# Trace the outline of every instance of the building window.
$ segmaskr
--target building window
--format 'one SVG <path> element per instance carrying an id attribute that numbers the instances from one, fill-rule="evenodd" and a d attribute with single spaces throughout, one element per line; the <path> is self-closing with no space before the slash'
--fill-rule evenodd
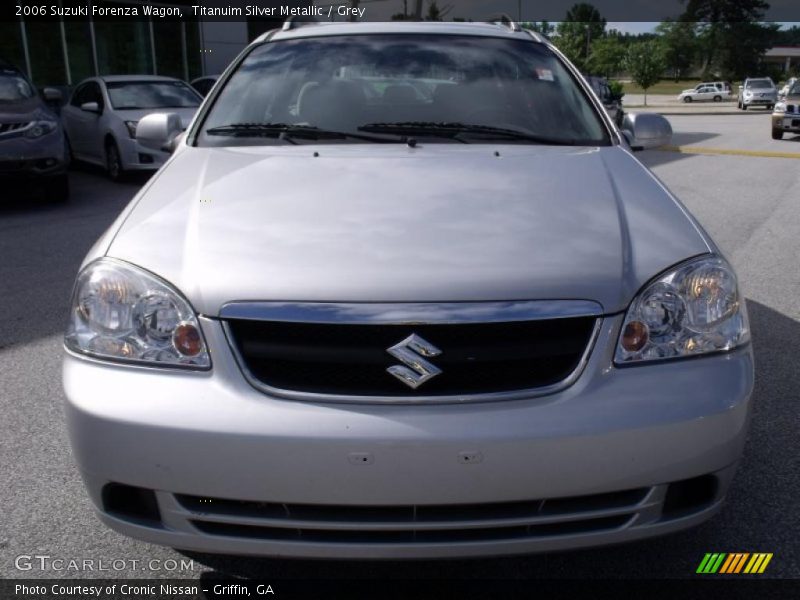
<path id="1" fill-rule="evenodd" d="M 66 67 L 61 36 L 60 25 L 56 22 L 25 20 L 27 42 L 31 65 L 31 77 L 37 86 L 52 85 L 67 85 Z"/>
<path id="2" fill-rule="evenodd" d="M 149 21 L 110 20 L 94 20 L 94 26 L 99 75 L 120 74 L 153 74 L 153 61 Z"/>
<path id="3" fill-rule="evenodd" d="M 76 20 L 65 20 L 64 27 L 69 65 L 71 79 L 74 86 L 84 79 L 94 75 L 94 71 L 90 39 L 89 20 L 74 21 Z"/>
<path id="4" fill-rule="evenodd" d="M 22 42 L 20 27 L 20 22 L 15 20 L 9 21 L 0 20 L 0 59 L 4 60 L 23 71 L 27 70 Z"/>
<path id="5" fill-rule="evenodd" d="M 169 21 L 161 19 L 153 21 L 153 33 L 156 57 L 156 71 L 158 75 L 183 79 L 185 75 L 183 65 L 183 51 L 181 25 L 180 21 Z"/>

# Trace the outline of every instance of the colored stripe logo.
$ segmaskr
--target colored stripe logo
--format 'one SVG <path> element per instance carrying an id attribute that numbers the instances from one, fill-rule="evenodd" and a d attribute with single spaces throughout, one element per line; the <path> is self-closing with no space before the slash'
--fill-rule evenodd
<path id="1" fill-rule="evenodd" d="M 773 553 L 706 553 L 696 571 L 697 574 L 760 574 L 764 573 L 773 556 Z"/>

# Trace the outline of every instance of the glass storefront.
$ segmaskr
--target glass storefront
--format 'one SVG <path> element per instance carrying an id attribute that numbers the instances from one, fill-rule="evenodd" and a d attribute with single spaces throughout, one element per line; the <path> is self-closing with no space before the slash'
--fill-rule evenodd
<path id="1" fill-rule="evenodd" d="M 38 21 L 34 20 L 0 21 L 0 61 L 8 62 L 26 72 L 37 87 L 75 85 L 84 78 L 96 75 L 125 74 L 155 74 L 190 80 L 203 75 L 200 23 L 195 21 L 180 22 L 161 19 L 135 21 L 87 20 L 72 19 L 64 21 Z"/>

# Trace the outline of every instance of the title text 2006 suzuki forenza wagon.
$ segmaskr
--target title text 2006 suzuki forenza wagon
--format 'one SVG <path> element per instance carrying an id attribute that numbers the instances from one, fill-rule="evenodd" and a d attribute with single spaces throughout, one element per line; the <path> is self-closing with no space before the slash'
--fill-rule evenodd
<path id="1" fill-rule="evenodd" d="M 89 493 L 106 525 L 131 536 L 184 549 L 304 557 L 432 557 L 490 555 L 570 548 L 643 538 L 696 525 L 719 509 L 743 447 L 754 378 L 746 309 L 730 265 L 688 212 L 630 152 L 667 141 L 670 125 L 657 114 L 628 115 L 620 132 L 574 67 L 549 42 L 512 24 L 381 23 L 292 25 L 258 38 L 222 75 L 183 138 L 177 115 L 150 115 L 138 123 L 137 138 L 146 145 L 172 144 L 175 152 L 91 250 L 77 278 L 66 337 L 63 375 L 72 445 Z"/>

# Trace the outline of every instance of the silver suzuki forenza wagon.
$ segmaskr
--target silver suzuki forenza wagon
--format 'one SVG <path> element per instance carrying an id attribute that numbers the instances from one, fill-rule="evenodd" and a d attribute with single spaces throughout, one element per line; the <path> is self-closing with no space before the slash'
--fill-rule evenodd
<path id="1" fill-rule="evenodd" d="M 65 344 L 63 378 L 73 451 L 101 520 L 114 529 L 149 542 L 202 551 L 306 557 L 393 558 L 495 555 L 581 547 L 643 538 L 696 525 L 717 512 L 729 487 L 746 435 L 754 375 L 746 308 L 730 265 L 691 215 L 631 153 L 669 140 L 670 125 L 657 114 L 628 115 L 619 131 L 576 69 L 548 41 L 511 23 L 354 23 L 288 25 L 253 42 L 224 73 L 183 136 L 177 114 L 148 115 L 137 124 L 137 140 L 153 147 L 169 146 L 174 153 L 90 251 L 76 280 Z"/>

